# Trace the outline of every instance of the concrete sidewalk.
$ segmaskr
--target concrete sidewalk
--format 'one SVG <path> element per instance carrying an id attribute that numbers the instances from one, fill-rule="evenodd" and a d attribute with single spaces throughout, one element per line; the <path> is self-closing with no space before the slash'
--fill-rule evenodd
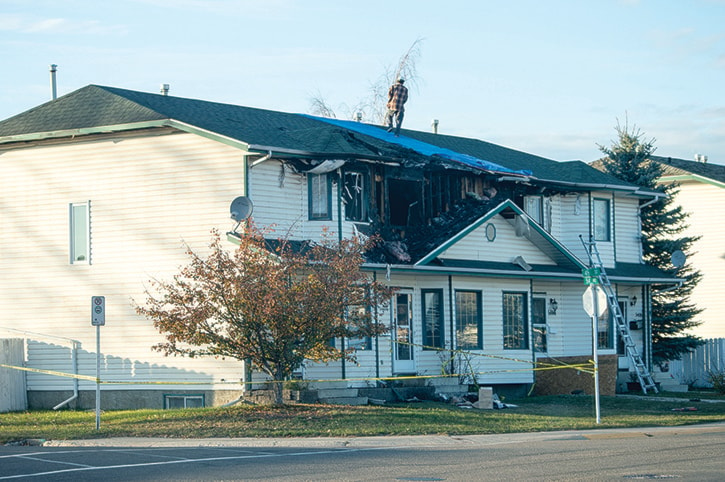
<path id="1" fill-rule="evenodd" d="M 357 448 L 395 446 L 417 447 L 448 446 L 475 446 L 498 445 L 503 443 L 536 442 L 551 440 L 581 440 L 601 438 L 655 437 L 662 434 L 685 433 L 704 433 L 725 432 L 725 421 L 717 423 L 679 426 L 609 429 L 599 429 L 580 431 L 565 431 L 501 434 L 464 435 L 458 436 L 436 435 L 354 437 L 304 438 L 214 438 L 192 439 L 158 438 L 141 438 L 125 437 L 43 442 L 42 446 L 55 447 L 276 447 Z"/>

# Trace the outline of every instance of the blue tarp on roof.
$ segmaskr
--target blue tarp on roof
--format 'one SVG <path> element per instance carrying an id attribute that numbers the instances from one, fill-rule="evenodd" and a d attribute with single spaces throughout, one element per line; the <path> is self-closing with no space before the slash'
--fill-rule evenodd
<path id="1" fill-rule="evenodd" d="M 461 163 L 476 168 L 492 172 L 527 176 L 531 176 L 532 172 L 528 170 L 515 171 L 489 161 L 484 160 L 465 154 L 407 137 L 403 135 L 397 137 L 393 134 L 378 126 L 352 121 L 320 117 L 303 114 L 307 117 L 334 125 L 387 142 L 397 144 L 423 155 L 433 157 L 440 157 L 444 159 Z"/>

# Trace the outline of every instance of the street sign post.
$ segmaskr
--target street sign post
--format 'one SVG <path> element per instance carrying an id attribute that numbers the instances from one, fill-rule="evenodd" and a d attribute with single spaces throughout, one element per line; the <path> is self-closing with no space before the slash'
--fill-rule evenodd
<path id="1" fill-rule="evenodd" d="M 591 318 L 592 326 L 592 346 L 594 370 L 594 383 L 595 401 L 596 423 L 599 424 L 601 419 L 600 414 L 599 385 L 598 360 L 598 319 L 606 313 L 607 309 L 607 300 L 605 291 L 599 289 L 598 282 L 598 274 L 597 276 L 597 283 L 591 283 L 583 294 L 582 299 L 584 309 Z"/>
<path id="2" fill-rule="evenodd" d="M 101 362 L 100 341 L 100 326 L 105 325 L 105 296 L 92 296 L 91 303 L 91 318 L 92 326 L 96 326 L 96 351 L 97 355 L 96 364 L 96 430 L 100 430 L 100 366 Z"/>

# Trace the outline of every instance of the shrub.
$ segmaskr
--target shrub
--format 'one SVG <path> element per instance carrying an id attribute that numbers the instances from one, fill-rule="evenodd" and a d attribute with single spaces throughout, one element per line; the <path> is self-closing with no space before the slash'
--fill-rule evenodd
<path id="1" fill-rule="evenodd" d="M 725 395 L 725 369 L 721 369 L 719 370 L 709 370 L 707 377 L 708 382 L 712 384 L 714 389 L 717 393 Z"/>

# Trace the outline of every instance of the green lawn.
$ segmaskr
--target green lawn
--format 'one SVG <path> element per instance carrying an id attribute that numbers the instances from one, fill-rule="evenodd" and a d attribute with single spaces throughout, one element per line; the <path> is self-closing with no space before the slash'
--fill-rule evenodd
<path id="1" fill-rule="evenodd" d="M 596 424 L 593 398 L 589 396 L 548 396 L 505 401 L 519 406 L 500 410 L 463 409 L 449 404 L 429 402 L 375 406 L 341 406 L 306 404 L 281 406 L 241 405 L 224 408 L 169 410 L 108 411 L 102 414 L 100 431 L 95 430 L 95 411 L 31 411 L 0 414 L 0 443 L 16 442 L 31 439 L 60 440 L 112 437 L 160 437 L 183 438 L 230 437 L 303 437 L 444 434 L 452 435 L 502 433 L 624 427 L 668 426 L 725 421 L 725 397 L 690 393 L 681 395 L 678 401 L 663 400 L 661 396 L 652 396 L 641 399 L 622 397 L 601 397 L 601 424 Z M 719 398 L 722 403 L 709 403 L 698 399 Z M 695 406 L 695 411 L 672 410 Z"/>

